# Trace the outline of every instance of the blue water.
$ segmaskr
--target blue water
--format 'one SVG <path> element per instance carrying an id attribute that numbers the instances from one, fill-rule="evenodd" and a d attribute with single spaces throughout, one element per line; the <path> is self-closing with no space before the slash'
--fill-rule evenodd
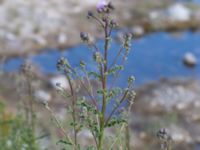
<path id="1" fill-rule="evenodd" d="M 164 32 L 160 32 L 154 33 L 147 35 L 140 39 L 134 40 L 132 42 L 132 48 L 122 76 L 118 81 L 119 85 L 124 86 L 129 75 L 134 75 L 136 78 L 136 85 L 141 85 L 148 82 L 157 80 L 164 77 L 168 78 L 177 77 L 200 77 L 200 66 L 198 65 L 192 70 L 185 67 L 182 62 L 182 59 L 185 53 L 190 51 L 195 54 L 198 59 L 200 58 L 200 33 L 198 32 L 195 33 L 187 31 L 179 34 L 177 37 L 169 33 Z M 58 73 L 56 69 L 56 63 L 58 59 L 62 56 L 66 57 L 69 61 L 74 67 L 78 66 L 80 60 L 83 60 L 89 64 L 88 67 L 91 70 L 95 68 L 95 64 L 91 58 L 91 51 L 84 45 L 79 45 L 61 52 L 54 49 L 50 51 L 41 53 L 33 56 L 28 56 L 28 59 L 35 63 L 44 73 Z M 14 58 L 9 60 L 5 63 L 4 70 L 7 71 L 17 71 L 25 58 Z M 110 57 L 110 61 L 115 56 L 120 45 L 115 40 L 112 43 L 111 50 L 109 51 Z M 103 45 L 101 39 L 98 43 L 99 47 Z"/>
<path id="2" fill-rule="evenodd" d="M 189 2 L 193 3 L 200 4 L 200 0 L 176 0 L 176 2 Z"/>
<path id="3" fill-rule="evenodd" d="M 199 3 L 200 5 L 200 0 L 193 0 L 194 3 Z"/>

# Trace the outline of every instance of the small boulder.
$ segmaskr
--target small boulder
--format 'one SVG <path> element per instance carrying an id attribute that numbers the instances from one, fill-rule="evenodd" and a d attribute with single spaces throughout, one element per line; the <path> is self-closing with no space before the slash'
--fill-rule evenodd
<path id="1" fill-rule="evenodd" d="M 43 46 L 47 45 L 47 42 L 45 38 L 41 36 L 37 35 L 33 37 L 33 39 L 36 43 L 37 44 L 41 46 Z"/>
<path id="2" fill-rule="evenodd" d="M 192 53 L 191 52 L 187 52 L 184 56 L 183 58 L 183 62 L 185 66 L 190 67 L 191 67 L 191 68 L 196 66 L 197 64 L 197 60 L 196 56 Z"/>
<path id="3" fill-rule="evenodd" d="M 188 8 L 183 5 L 179 3 L 175 3 L 177 4 L 174 4 L 167 9 L 167 12 L 166 12 L 170 20 L 171 19 L 173 21 L 181 21 L 179 22 L 189 21 L 191 16 L 191 12 Z"/>
<path id="4" fill-rule="evenodd" d="M 144 35 L 145 32 L 143 27 L 141 26 L 135 26 L 132 28 L 132 32 L 134 36 L 139 37 L 143 35 Z"/>

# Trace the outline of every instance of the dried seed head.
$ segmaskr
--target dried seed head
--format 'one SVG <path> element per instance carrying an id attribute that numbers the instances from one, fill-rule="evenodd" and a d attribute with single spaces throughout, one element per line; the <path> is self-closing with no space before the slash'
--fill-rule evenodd
<path id="1" fill-rule="evenodd" d="M 135 81 L 135 77 L 134 76 L 130 76 L 128 79 L 128 83 L 131 84 Z"/>

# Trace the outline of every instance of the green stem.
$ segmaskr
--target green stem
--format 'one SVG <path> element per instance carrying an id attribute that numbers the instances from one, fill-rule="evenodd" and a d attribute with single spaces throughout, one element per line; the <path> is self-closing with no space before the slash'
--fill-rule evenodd
<path id="1" fill-rule="evenodd" d="M 106 121 L 105 123 L 106 127 L 109 122 L 111 118 L 115 112 L 119 107 L 122 103 L 123 101 L 124 103 L 124 99 L 125 100 L 128 93 L 128 89 L 127 91 L 125 91 L 124 95 L 123 95 L 118 104 L 114 107 Z"/>
<path id="2" fill-rule="evenodd" d="M 67 78 L 69 83 L 72 99 L 72 115 L 73 123 L 74 137 L 74 143 L 75 145 L 74 150 L 78 149 L 77 148 L 77 137 L 76 122 L 76 105 L 75 107 L 76 103 L 76 98 L 74 92 L 74 90 L 72 84 L 71 79 L 67 74 Z"/>
<path id="3" fill-rule="evenodd" d="M 29 122 L 31 126 L 32 131 L 34 132 L 35 126 L 34 116 L 33 105 L 33 96 L 32 95 L 33 91 L 32 93 L 31 79 L 29 78 L 32 78 L 28 76 L 27 78 L 28 82 L 27 80 L 28 86 L 29 100 L 29 105 L 30 109 L 29 107 L 30 110 L 29 115 L 30 119 L 29 117 L 30 121 L 31 122 Z"/>
<path id="4" fill-rule="evenodd" d="M 105 24 L 104 32 L 105 30 L 105 36 L 104 53 L 104 62 L 103 69 L 101 68 L 102 83 L 102 87 L 103 91 L 104 91 L 107 89 L 107 74 L 106 76 L 107 68 L 107 61 L 108 57 L 107 59 L 108 53 L 109 41 L 108 26 L 109 28 L 108 23 L 107 21 Z M 98 140 L 99 144 L 98 142 L 98 150 L 102 150 L 104 135 L 105 120 L 106 104 L 106 93 L 104 92 L 103 94 L 102 103 L 102 107 L 100 117 L 100 134 Z"/>
<path id="5" fill-rule="evenodd" d="M 60 122 L 57 118 L 53 111 L 51 109 L 48 105 L 49 104 L 45 104 L 45 108 L 49 111 L 52 117 L 55 122 L 56 126 L 60 129 L 60 132 L 67 140 L 68 141 L 73 145 L 74 145 L 73 141 L 71 139 L 65 131 L 65 130 L 62 126 Z"/>
<path id="6" fill-rule="evenodd" d="M 128 123 L 125 128 L 125 134 L 126 146 L 127 150 L 131 150 L 130 147 L 130 133 Z"/>

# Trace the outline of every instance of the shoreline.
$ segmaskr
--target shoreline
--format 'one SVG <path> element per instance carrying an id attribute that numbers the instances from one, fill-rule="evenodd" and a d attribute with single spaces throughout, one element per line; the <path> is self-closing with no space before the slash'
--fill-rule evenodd
<path id="1" fill-rule="evenodd" d="M 70 48 L 76 47 L 77 46 L 81 44 L 83 44 L 84 43 L 80 41 L 76 41 L 78 42 L 75 42 L 63 45 L 54 45 L 49 47 L 47 46 L 43 47 L 39 46 L 33 47 L 35 48 L 30 49 L 27 51 L 8 52 L 1 52 L 0 50 L 0 61 L 1 59 L 5 60 L 8 60 L 13 58 L 26 57 L 29 55 L 39 55 L 39 54 L 44 52 L 53 51 L 55 50 L 60 52 L 65 51 Z M 187 32 L 200 32 L 200 28 L 190 28 L 188 29 L 187 27 L 183 29 L 184 28 L 174 28 L 174 26 L 171 26 L 164 30 L 155 30 L 149 31 L 144 34 L 140 36 L 135 36 L 134 40 L 142 38 L 150 34 L 152 34 L 158 32 L 165 32 L 170 34 Z M 103 38 L 104 37 L 97 37 L 99 38 L 95 39 L 97 41 Z M 118 29 L 116 30 L 120 32 L 119 33 L 125 29 Z M 129 29 L 128 30 L 129 32 Z"/>

